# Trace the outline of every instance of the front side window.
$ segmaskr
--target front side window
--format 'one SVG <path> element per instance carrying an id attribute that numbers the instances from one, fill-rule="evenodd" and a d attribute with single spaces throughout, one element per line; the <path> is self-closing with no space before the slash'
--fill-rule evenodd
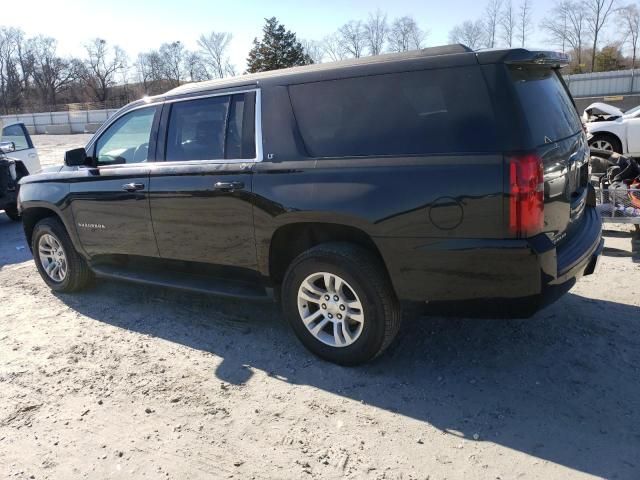
<path id="1" fill-rule="evenodd" d="M 102 135 L 98 140 L 96 146 L 96 157 L 99 165 L 131 164 L 150 161 L 149 154 L 149 145 L 151 141 L 154 119 L 158 111 L 158 107 L 147 107 L 127 113 L 115 121 Z"/>
<path id="2" fill-rule="evenodd" d="M 14 142 L 16 151 L 25 150 L 31 148 L 27 138 L 21 125 L 16 124 L 5 127 L 2 131 L 2 142 Z"/>

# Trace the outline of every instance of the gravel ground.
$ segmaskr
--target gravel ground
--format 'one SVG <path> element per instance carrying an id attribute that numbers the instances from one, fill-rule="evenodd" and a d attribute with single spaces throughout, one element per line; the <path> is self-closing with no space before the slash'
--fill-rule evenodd
<path id="1" fill-rule="evenodd" d="M 347 369 L 322 362 L 309 355 L 290 333 L 275 306 L 252 305 L 160 289 L 103 281 L 81 294 L 53 294 L 39 278 L 19 226 L 0 214 L 0 477 L 48 479 L 155 478 L 190 479 L 228 478 L 505 479 L 595 478 L 638 479 L 640 467 L 640 247 L 627 228 L 606 231 L 606 251 L 598 274 L 582 279 L 570 293 L 529 320 L 490 320 L 407 316 L 398 339 L 386 354 L 364 367 Z M 84 145 L 87 136 L 57 137 L 36 136 L 44 164 L 58 163 L 65 148 Z"/>

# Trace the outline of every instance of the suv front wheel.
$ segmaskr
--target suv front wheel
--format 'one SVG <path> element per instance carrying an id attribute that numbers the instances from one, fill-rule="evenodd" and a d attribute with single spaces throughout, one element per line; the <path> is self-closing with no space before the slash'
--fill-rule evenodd
<path id="1" fill-rule="evenodd" d="M 34 228 L 32 238 L 32 249 L 35 262 L 40 275 L 52 290 L 60 292 L 71 292 L 79 290 L 88 285 L 92 278 L 92 273 L 85 261 L 76 251 L 63 224 L 57 218 L 49 217 L 38 222 Z"/>
<path id="2" fill-rule="evenodd" d="M 284 313 L 298 338 L 312 352 L 329 361 L 343 365 L 355 365 L 368 361 L 383 352 L 395 337 L 400 327 L 401 315 L 399 305 L 387 276 L 378 259 L 366 250 L 347 243 L 330 243 L 317 246 L 303 253 L 294 260 L 288 269 L 282 286 L 282 298 Z"/>

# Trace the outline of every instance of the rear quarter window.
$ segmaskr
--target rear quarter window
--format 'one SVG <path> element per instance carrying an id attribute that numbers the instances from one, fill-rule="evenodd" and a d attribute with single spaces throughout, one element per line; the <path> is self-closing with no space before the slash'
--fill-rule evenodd
<path id="1" fill-rule="evenodd" d="M 492 152 L 498 150 L 495 125 L 492 106 L 481 71 L 476 67 L 461 67 L 438 70 L 416 71 L 325 81 L 289 86 L 290 96 L 301 136 L 310 155 L 317 157 L 373 156 Z"/>
<path id="2" fill-rule="evenodd" d="M 534 145 L 538 146 L 557 141 L 573 135 L 580 131 L 582 127 L 580 119 L 570 96 L 555 70 L 543 67 L 510 67 L 510 73 L 515 87 L 516 93 L 524 113 Z"/>

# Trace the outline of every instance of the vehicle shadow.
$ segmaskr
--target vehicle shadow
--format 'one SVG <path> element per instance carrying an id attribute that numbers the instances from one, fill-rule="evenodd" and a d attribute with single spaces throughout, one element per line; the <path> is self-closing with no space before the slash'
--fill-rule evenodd
<path id="1" fill-rule="evenodd" d="M 2 241 L 2 249 L 0 249 L 0 269 L 5 266 L 24 262 L 32 258 L 31 253 L 26 242 L 21 222 L 15 222 L 11 220 L 0 209 L 0 238 Z"/>
<path id="2" fill-rule="evenodd" d="M 398 339 L 386 354 L 364 366 L 347 369 L 315 359 L 296 341 L 275 306 L 254 305 L 146 287 L 101 282 L 83 295 L 59 295 L 69 306 L 87 316 L 121 328 L 158 337 L 196 349 L 213 353 L 223 359 L 214 373 L 221 381 L 238 384 L 250 381 L 255 368 L 292 385 L 306 385 L 422 421 L 452 435 L 479 442 L 491 442 L 592 475 L 609 478 L 635 478 L 639 470 L 640 432 L 640 307 L 586 298 L 571 293 L 527 320 L 487 320 L 433 317 L 406 318 Z M 128 306 L 122 315 L 122 305 Z"/>

